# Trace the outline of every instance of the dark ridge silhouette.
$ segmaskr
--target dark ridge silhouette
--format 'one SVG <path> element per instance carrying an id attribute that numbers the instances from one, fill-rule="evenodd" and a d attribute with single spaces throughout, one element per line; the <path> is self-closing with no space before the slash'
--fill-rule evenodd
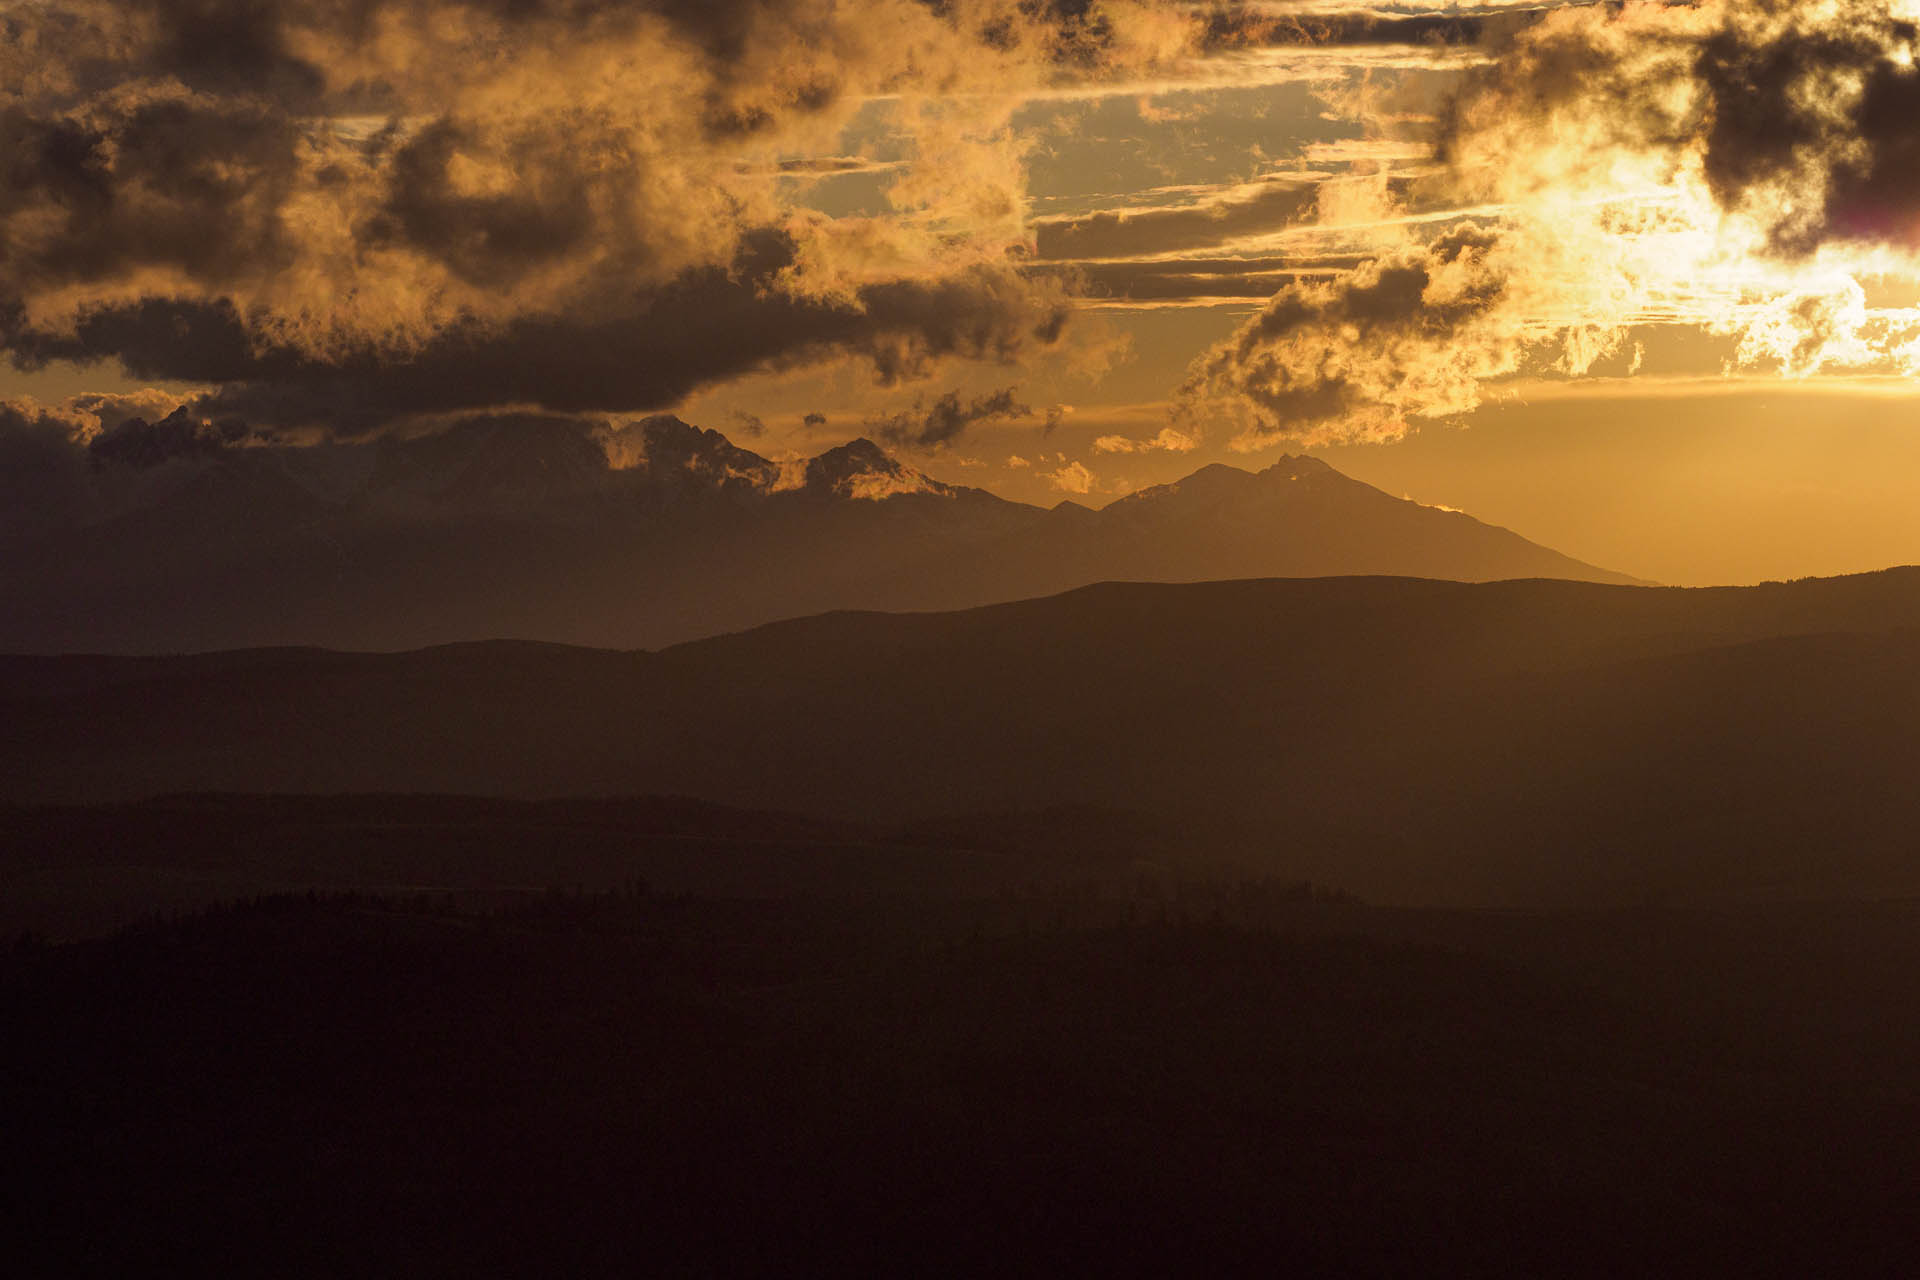
<path id="1" fill-rule="evenodd" d="M 644 883 L 659 892 L 717 894 L 766 899 L 879 893 L 982 893 L 1063 881 L 1110 882 L 1131 876 L 1249 871 L 1258 858 L 1233 859 L 1233 843 L 1211 832 L 1207 853 L 1194 849 L 1195 831 L 1137 814 L 1072 809 L 900 826 L 825 820 L 789 813 L 735 809 L 677 797 L 546 800 L 395 794 L 291 796 L 211 793 L 112 805 L 0 807 L 0 938 L 27 932 L 58 940 L 92 936 L 160 913 L 199 909 L 224 901 L 297 891 L 445 896 L 464 905 L 491 906 L 558 889 L 600 892 Z"/>
<path id="2" fill-rule="evenodd" d="M 0 617 L 0 651 L 174 652 L 296 643 L 355 649 L 403 649 L 493 635 L 618 647 L 654 647 L 832 609 L 951 609 L 1040 595 L 1108 579 L 1176 581 L 1378 573 L 1470 580 L 1534 577 L 1630 582 L 1459 514 L 1393 498 L 1308 458 L 1287 458 L 1257 475 L 1218 465 L 1093 511 L 1069 503 L 1050 511 L 930 479 L 864 438 L 785 466 L 668 416 L 593 435 L 577 420 L 508 415 L 465 422 L 432 437 L 311 448 L 217 447 L 134 471 L 111 465 L 86 472 L 90 496 L 59 523 L 0 528 L 0 575 L 9 603 Z"/>
<path id="3" fill-rule="evenodd" d="M 1677 590 L 1540 581 L 1469 584 L 1378 578 L 1091 587 L 1056 597 L 940 615 L 829 614 L 648 654 L 496 642 L 386 655 L 284 650 L 162 658 L 0 658 L 0 787 L 16 803 L 120 801 L 171 792 L 429 792 L 520 797 L 660 794 L 895 826 L 1068 808 L 1127 813 L 1140 830 L 1180 831 L 1197 856 L 1226 855 L 1273 875 L 1339 885 L 1372 901 L 1505 904 L 1731 900 L 1910 894 L 1920 890 L 1910 833 L 1920 822 L 1920 681 L 1920 569 L 1738 589 Z"/>

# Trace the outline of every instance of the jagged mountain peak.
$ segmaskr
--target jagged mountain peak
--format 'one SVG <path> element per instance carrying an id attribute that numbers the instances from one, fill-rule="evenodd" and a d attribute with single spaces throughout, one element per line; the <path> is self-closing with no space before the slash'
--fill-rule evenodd
<path id="1" fill-rule="evenodd" d="M 900 469 L 902 465 L 881 446 L 870 438 L 861 436 L 829 449 L 817 456 L 816 461 L 839 460 L 864 466 Z"/>
<path id="2" fill-rule="evenodd" d="M 94 506 L 82 579 L 17 533 L 7 545 L 27 549 L 0 563 L 15 583 L 15 607 L 0 643 L 14 648 L 147 650 L 317 641 L 352 648 L 390 648 L 497 635 L 647 647 L 808 613 L 844 608 L 929 609 L 1035 596 L 1106 580 L 1152 581 L 1376 575 L 1469 579 L 1554 577 L 1623 580 L 1488 525 L 1391 496 L 1312 459 L 1284 458 L 1257 474 L 1219 463 L 1096 510 L 1069 500 L 1050 510 L 935 480 L 863 437 L 806 458 L 771 460 L 666 413 L 612 425 L 534 414 L 469 420 L 434 435 L 334 447 L 312 457 L 290 446 L 246 445 L 182 466 L 88 470 Z M 141 582 L 136 609 L 113 584 Z"/>
<path id="3" fill-rule="evenodd" d="M 900 462 L 869 438 L 860 437 L 821 453 L 806 463 L 803 482 L 804 489 L 816 495 L 853 499 L 878 499 L 918 493 L 952 496 L 958 491 Z"/>
<path id="4" fill-rule="evenodd" d="M 672 414 L 657 414 L 627 423 L 621 430 L 637 434 L 646 447 L 650 458 L 702 455 L 724 452 L 746 454 L 750 452 L 736 446 L 727 436 L 717 430 L 692 425 Z"/>
<path id="5" fill-rule="evenodd" d="M 1253 473 L 1222 463 L 1211 463 L 1179 480 L 1143 488 L 1115 501 L 1110 507 L 1124 510 L 1160 504 L 1170 500 L 1200 498 L 1210 500 L 1234 491 L 1249 488 L 1257 478 Z"/>
<path id="6" fill-rule="evenodd" d="M 736 445 L 718 430 L 694 426 L 671 414 L 660 413 L 600 432 L 600 441 L 612 466 L 642 476 L 654 486 L 768 489 L 774 485 L 780 473 L 779 466 L 763 456 Z"/>

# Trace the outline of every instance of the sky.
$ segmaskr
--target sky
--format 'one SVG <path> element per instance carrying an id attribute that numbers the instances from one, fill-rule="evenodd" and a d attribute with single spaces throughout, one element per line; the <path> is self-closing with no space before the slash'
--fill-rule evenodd
<path id="1" fill-rule="evenodd" d="M 298 443 L 423 431 L 466 416 L 535 410 L 603 421 L 668 410 L 776 459 L 867 435 L 935 477 L 1026 501 L 1099 503 L 1219 461 L 1254 469 L 1305 451 L 1392 493 L 1465 510 L 1585 560 L 1668 583 L 1749 582 L 1920 562 L 1920 70 L 1920 2 L 1709 0 L 1696 4 L 1180 3 L 1116 0 L 10 0 L 0 13 L 0 469 L 184 407 L 227 440 Z"/>

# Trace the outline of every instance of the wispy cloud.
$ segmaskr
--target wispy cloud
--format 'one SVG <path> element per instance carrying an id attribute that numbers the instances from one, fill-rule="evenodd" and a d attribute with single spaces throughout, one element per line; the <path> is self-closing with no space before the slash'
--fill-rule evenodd
<path id="1" fill-rule="evenodd" d="M 1125 454 L 1154 452 L 1159 451 L 1180 454 L 1191 452 L 1198 447 L 1198 440 L 1191 434 L 1167 427 L 1150 439 L 1136 439 L 1118 435 L 1106 435 L 1095 438 L 1093 448 L 1098 452 Z"/>

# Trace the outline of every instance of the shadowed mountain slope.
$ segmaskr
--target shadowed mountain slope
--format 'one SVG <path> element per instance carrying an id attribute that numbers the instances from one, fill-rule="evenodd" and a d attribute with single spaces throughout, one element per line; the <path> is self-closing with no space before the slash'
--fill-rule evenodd
<path id="1" fill-rule="evenodd" d="M 1075 806 L 1145 813 L 1191 830 L 1195 854 L 1223 850 L 1265 872 L 1337 885 L 1378 901 L 1503 903 L 1911 893 L 1920 890 L 1910 833 L 1920 821 L 1920 569 L 1738 589 L 1682 590 L 1536 581 L 1472 584 L 1378 578 L 1098 586 L 1051 598 L 940 615 L 825 614 L 648 654 L 495 642 L 388 655 L 280 650 L 165 658 L 0 659 L 0 773 L 11 801 L 97 801 L 190 790 L 289 792 L 423 791 L 498 795 L 667 794 L 864 821 L 905 822 Z"/>
<path id="2" fill-rule="evenodd" d="M 416 439 L 310 449 L 221 447 L 133 464 L 96 460 L 88 474 L 92 500 L 66 523 L 12 529 L 0 537 L 0 579 L 10 606 L 0 618 L 0 651 L 166 652 L 302 643 L 354 649 L 400 649 L 493 636 L 649 648 L 831 609 L 950 609 L 1047 594 L 1103 580 L 1193 581 L 1248 577 L 1381 573 L 1466 580 L 1536 577 L 1628 581 L 1464 516 L 1393 498 L 1310 459 L 1288 458 L 1258 475 L 1218 465 L 1095 511 L 1067 504 L 1050 511 L 934 480 L 860 439 L 807 460 L 777 463 L 667 416 L 593 434 L 578 422 L 530 417 L 480 420 Z"/>

